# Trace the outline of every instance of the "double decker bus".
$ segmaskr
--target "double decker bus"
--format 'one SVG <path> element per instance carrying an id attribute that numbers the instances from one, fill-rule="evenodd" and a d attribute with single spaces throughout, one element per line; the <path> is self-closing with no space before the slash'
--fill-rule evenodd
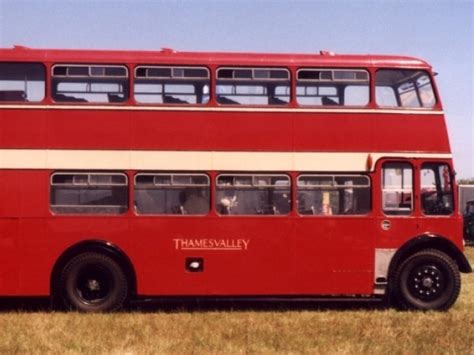
<path id="1" fill-rule="evenodd" d="M 55 304 L 82 311 L 107 311 L 119 309 L 130 300 L 152 297 L 229 297 L 264 298 L 352 297 L 385 298 L 403 309 L 444 310 L 453 305 L 460 292 L 460 272 L 472 272 L 463 252 L 463 221 L 460 213 L 452 159 L 444 115 L 431 66 L 420 59 L 400 56 L 313 54 L 195 53 L 165 49 L 158 51 L 45 50 L 16 47 L 0 51 L 0 296 L 50 296 Z"/>

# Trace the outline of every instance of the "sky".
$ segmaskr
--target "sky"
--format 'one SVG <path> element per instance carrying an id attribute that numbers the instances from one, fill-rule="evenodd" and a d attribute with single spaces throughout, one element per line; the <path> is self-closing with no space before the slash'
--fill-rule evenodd
<path id="1" fill-rule="evenodd" d="M 473 63 L 474 1 L 404 0 L 395 1 L 287 0 L 121 0 L 0 0 L 0 47 L 10 47 L 15 44 L 38 48 L 117 49 L 158 50 L 163 47 L 184 51 L 229 51 L 252 52 L 317 53 L 322 49 L 344 54 L 389 54 L 415 56 L 428 61 L 439 74 L 436 78 L 444 107 L 458 179 L 474 177 L 474 72 Z"/>

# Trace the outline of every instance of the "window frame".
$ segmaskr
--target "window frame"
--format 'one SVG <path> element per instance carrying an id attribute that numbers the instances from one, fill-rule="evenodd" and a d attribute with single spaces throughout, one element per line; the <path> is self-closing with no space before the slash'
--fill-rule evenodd
<path id="1" fill-rule="evenodd" d="M 431 161 L 427 160 L 420 163 L 419 169 L 420 193 L 419 192 L 420 198 L 420 210 L 423 217 L 427 218 L 452 217 L 457 211 L 457 204 L 455 201 L 455 190 L 453 169 L 448 162 L 440 161 Z M 423 193 L 422 176 L 423 170 L 427 170 L 430 169 L 425 166 L 435 166 L 437 164 L 438 168 L 444 165 L 448 168 L 450 192 L 446 193 L 451 195 L 451 212 L 446 214 L 436 213 L 438 214 L 432 213 L 430 214 L 426 213 L 423 197 Z M 437 185 L 435 191 L 438 195 Z M 435 180 L 437 179 L 435 174 Z M 441 197 L 444 195 L 443 192 Z"/>
<path id="2" fill-rule="evenodd" d="M 49 180 L 49 210 L 52 215 L 57 216 L 123 216 L 128 214 L 131 194 L 130 193 L 130 189 L 128 176 L 125 172 L 81 171 L 56 171 L 51 174 Z M 117 207 L 125 207 L 124 211 L 115 213 L 79 212 L 59 212 L 53 210 L 52 198 L 53 186 L 73 187 L 77 186 L 80 189 L 86 189 L 90 186 L 95 187 L 103 187 L 126 186 L 126 205 Z M 125 177 L 125 183 L 98 183 L 90 184 L 91 175 L 98 176 L 120 176 Z M 53 183 L 53 178 L 59 175 L 72 175 L 74 181 L 74 176 L 87 176 L 87 183 L 64 183 Z M 73 205 L 69 206 L 62 206 L 65 207 L 108 207 L 116 207 L 118 206 L 106 205 L 89 205 L 85 206 L 77 205 Z"/>
<path id="3" fill-rule="evenodd" d="M 373 102 L 376 108 L 381 109 L 408 110 L 418 110 L 422 111 L 437 110 L 440 102 L 434 79 L 433 74 L 428 68 L 415 68 L 393 67 L 379 67 L 375 70 L 373 83 L 374 93 Z M 420 106 L 415 107 L 409 106 L 403 106 L 401 100 L 401 95 L 405 93 L 405 92 L 400 93 L 398 90 L 404 81 L 399 81 L 396 86 L 379 86 L 390 88 L 394 94 L 394 98 L 397 103 L 397 106 L 385 105 L 381 105 L 377 100 L 377 76 L 380 71 L 406 71 L 421 72 L 425 74 L 429 80 L 429 83 L 433 94 L 434 102 L 432 106 L 424 106 L 421 100 L 419 90 L 416 84 L 416 82 L 423 74 L 414 79 L 415 75 L 405 78 L 405 83 L 409 80 L 414 83 L 414 90 L 417 96 Z"/>
<path id="4" fill-rule="evenodd" d="M 214 193 L 213 200 L 215 212 L 219 217 L 265 217 L 275 217 L 279 218 L 292 216 L 293 210 L 293 189 L 292 178 L 290 174 L 280 173 L 254 173 L 256 174 L 248 173 L 232 173 L 224 172 L 216 175 L 214 180 L 215 182 L 213 192 Z M 280 214 L 261 214 L 257 213 L 251 214 L 227 214 L 219 212 L 218 206 L 220 202 L 217 200 L 219 191 L 232 190 L 254 190 L 260 188 L 258 187 L 273 190 L 279 187 L 283 187 L 287 188 L 289 196 L 289 209 L 288 213 Z M 239 185 L 220 185 L 218 181 L 220 177 L 251 177 L 251 184 Z M 288 185 L 280 185 L 282 186 L 265 184 L 258 184 L 254 183 L 255 179 L 259 177 L 284 177 L 288 181 Z"/>
<path id="5" fill-rule="evenodd" d="M 296 70 L 295 81 L 295 101 L 297 106 L 303 108 L 339 109 L 345 109 L 350 108 L 361 109 L 370 107 L 372 101 L 371 96 L 372 75 L 369 68 L 340 68 L 336 67 L 332 68 L 328 67 L 300 67 Z M 333 104 L 305 104 L 300 101 L 299 98 L 308 97 L 330 97 L 335 95 L 324 94 L 326 95 L 298 95 L 298 88 L 304 88 L 306 92 L 307 86 L 306 84 L 314 83 L 312 87 L 316 87 L 319 93 L 319 88 L 335 87 L 336 91 L 336 95 L 338 95 L 337 85 L 341 83 L 346 83 L 342 94 L 344 95 L 348 86 L 362 86 L 367 88 L 367 100 L 365 104 L 355 105 L 351 105 L 341 104 L 337 102 Z M 299 76 L 302 71 L 315 72 L 332 72 L 331 79 L 300 79 Z M 335 78 L 335 72 L 346 72 L 363 73 L 367 75 L 367 79 L 343 79 Z M 357 83 L 366 83 L 366 85 L 357 85 Z M 301 83 L 304 85 L 299 85 Z"/>
<path id="6" fill-rule="evenodd" d="M 292 83 L 292 71 L 287 67 L 263 67 L 253 66 L 249 67 L 241 66 L 220 66 L 215 69 L 215 79 L 213 86 L 215 100 L 218 106 L 227 107 L 240 106 L 247 107 L 287 107 L 291 105 L 292 101 L 292 94 L 293 90 Z M 258 103 L 254 104 L 250 103 L 241 103 L 237 102 L 233 103 L 225 103 L 220 101 L 220 96 L 228 96 L 232 97 L 226 99 L 233 100 L 230 98 L 240 96 L 245 97 L 249 97 L 253 96 L 257 97 L 266 98 L 267 102 L 272 98 L 277 99 L 281 96 L 288 96 L 288 102 L 280 103 Z M 220 94 L 218 88 L 220 86 L 233 86 L 235 90 L 239 86 L 243 87 L 246 86 L 262 86 L 265 92 L 266 93 L 260 95 L 244 94 Z M 219 78 L 219 73 L 223 70 L 234 70 L 251 71 L 251 77 L 235 78 Z M 286 86 L 289 91 L 289 95 L 276 95 L 270 96 L 264 83 L 285 83 L 288 85 L 275 85 L 275 89 L 282 86 Z M 287 74 L 287 78 L 274 78 L 256 77 L 255 72 L 260 70 L 272 72 L 273 71 L 283 71 Z"/>
<path id="7" fill-rule="evenodd" d="M 296 213 L 299 217 L 308 218 L 329 218 L 333 217 L 340 218 L 367 217 L 373 212 L 373 204 L 372 200 L 373 196 L 373 187 L 371 178 L 368 174 L 362 173 L 358 174 L 352 173 L 347 174 L 341 173 L 331 173 L 325 172 L 317 173 L 319 172 L 311 173 L 306 172 L 299 174 L 296 178 L 296 183 L 295 185 L 297 198 L 296 199 Z M 306 190 L 314 191 L 326 189 L 333 191 L 337 191 L 345 188 L 368 188 L 369 194 L 368 198 L 369 200 L 369 208 L 366 213 L 338 214 L 331 214 L 327 215 L 323 214 L 304 214 L 300 213 L 299 204 L 299 192 Z M 331 178 L 333 184 L 319 185 L 299 185 L 300 179 L 307 177 L 319 177 L 323 178 L 326 177 Z M 337 177 L 346 178 L 365 178 L 367 182 L 367 185 L 349 185 L 346 187 L 343 185 L 338 185 L 336 181 Z"/>
<path id="8" fill-rule="evenodd" d="M 180 172 L 168 172 L 170 173 L 160 172 L 155 173 L 151 172 L 135 172 L 133 179 L 133 200 L 134 206 L 133 210 L 135 216 L 142 217 L 158 216 L 163 217 L 174 217 L 178 216 L 191 217 L 200 217 L 207 216 L 212 210 L 212 195 L 213 195 L 211 183 L 211 179 L 208 173 L 200 173 L 194 172 L 190 173 Z M 204 214 L 175 213 L 139 213 L 136 205 L 136 191 L 142 189 L 160 190 L 160 186 L 162 191 L 167 188 L 167 190 L 172 189 L 177 189 L 180 187 L 191 188 L 196 187 L 207 188 L 208 196 L 208 211 Z M 158 184 L 154 182 L 150 185 L 152 188 L 137 188 L 137 178 L 142 176 L 150 176 L 154 177 L 159 176 L 171 176 L 170 184 Z M 207 184 L 173 184 L 173 176 L 189 176 L 206 177 Z"/>
<path id="9" fill-rule="evenodd" d="M 50 80 L 51 80 L 49 92 L 51 99 L 55 104 L 66 105 L 125 105 L 129 102 L 131 95 L 129 67 L 125 64 L 111 64 L 89 63 L 56 63 L 50 67 Z M 118 95 L 124 95 L 123 100 L 115 102 L 95 101 L 83 101 L 71 96 L 72 100 L 58 101 L 55 97 L 58 93 L 58 85 L 62 83 L 75 83 L 75 80 L 84 79 L 81 83 L 86 83 L 86 85 L 96 84 L 92 81 L 97 80 L 104 79 L 104 84 L 111 84 L 108 80 L 121 79 L 111 83 L 114 84 L 123 85 L 123 93 Z M 125 69 L 125 75 L 98 75 L 92 73 L 93 68 L 116 68 Z M 73 67 L 83 68 L 88 67 L 88 75 L 68 75 L 67 71 Z M 66 75 L 55 75 L 54 70 L 59 67 L 66 67 Z M 105 91 L 103 92 L 91 92 L 92 95 L 100 94 L 109 95 L 118 93 Z M 76 92 L 79 94 L 88 94 L 88 92 Z M 60 81 L 60 79 L 65 79 L 67 80 Z M 101 84 L 100 80 L 97 84 Z"/>
<path id="10" fill-rule="evenodd" d="M 27 105 L 37 105 L 45 102 L 48 96 L 48 79 L 49 81 L 48 69 L 44 62 L 40 62 L 34 61 L 35 62 L 19 61 L 0 61 L 0 65 L 5 64 L 28 65 L 37 65 L 42 67 L 43 71 L 43 95 L 41 100 L 35 101 L 27 101 L 27 96 L 23 101 L 15 100 L 0 100 L 0 105 L 16 104 Z"/>
<path id="11" fill-rule="evenodd" d="M 168 106 L 170 105 L 179 107 L 182 106 L 205 106 L 209 104 L 211 100 L 211 91 L 212 81 L 210 68 L 204 65 L 200 66 L 194 65 L 189 66 L 183 65 L 168 65 L 138 64 L 133 71 L 133 80 L 132 84 L 133 88 L 133 99 L 136 104 L 150 106 Z M 137 97 L 136 85 L 143 84 L 141 80 L 150 82 L 155 81 L 176 81 L 176 83 L 158 84 L 163 86 L 161 93 L 151 93 L 151 95 L 159 95 L 164 97 L 165 93 L 164 88 L 165 85 L 177 85 L 182 84 L 185 82 L 195 82 L 202 81 L 204 86 L 208 86 L 209 93 L 205 94 L 209 97 L 206 102 L 198 103 L 174 102 L 170 103 L 164 102 L 143 102 L 138 100 Z M 137 72 L 142 69 L 171 69 L 171 76 L 163 76 L 143 77 L 137 76 Z M 187 77 L 173 76 L 173 70 L 180 70 L 193 69 L 204 70 L 208 73 L 206 77 Z M 170 95 L 198 96 L 195 94 L 171 93 Z M 147 95 L 142 93 L 138 95 Z"/>
<path id="12" fill-rule="evenodd" d="M 417 181 L 416 174 L 416 167 L 413 163 L 409 161 L 397 160 L 388 160 L 382 162 L 380 166 L 380 202 L 381 206 L 380 210 L 383 215 L 389 218 L 396 217 L 407 217 L 414 216 L 416 212 L 417 207 L 415 201 L 417 193 L 416 185 Z M 387 164 L 396 165 L 408 165 L 411 169 L 411 191 L 410 208 L 407 213 L 403 213 L 403 209 L 395 209 L 392 211 L 401 211 L 402 213 L 387 213 L 384 203 L 385 199 L 384 198 L 385 195 L 383 191 L 388 190 L 384 188 L 385 172 L 385 168 L 384 168 Z M 393 191 L 407 190 L 409 188 L 403 188 Z"/>

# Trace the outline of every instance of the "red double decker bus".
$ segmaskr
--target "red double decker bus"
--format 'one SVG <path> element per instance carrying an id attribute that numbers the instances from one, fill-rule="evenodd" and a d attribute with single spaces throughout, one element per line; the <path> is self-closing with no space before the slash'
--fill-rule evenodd
<path id="1" fill-rule="evenodd" d="M 415 58 L 393 56 L 316 54 L 187 53 L 166 49 L 152 52 L 64 50 L 41 50 L 17 47 L 0 51 L 0 296 L 51 296 L 55 302 L 82 311 L 116 310 L 130 300 L 153 296 L 213 296 L 259 298 L 270 297 L 295 298 L 320 296 L 386 298 L 403 308 L 443 310 L 451 307 L 460 292 L 460 272 L 472 272 L 463 252 L 462 219 L 458 209 L 456 183 L 444 115 L 430 65 Z"/>

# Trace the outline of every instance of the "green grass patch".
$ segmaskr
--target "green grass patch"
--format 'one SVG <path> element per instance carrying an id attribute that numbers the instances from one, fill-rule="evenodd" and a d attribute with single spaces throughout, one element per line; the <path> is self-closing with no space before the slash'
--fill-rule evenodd
<path id="1" fill-rule="evenodd" d="M 229 309 L 217 311 L 164 311 L 160 309 L 149 312 L 128 312 L 112 314 L 92 314 L 8 311 L 0 314 L 0 353 L 94 353 L 111 354 L 192 353 L 304 353 L 323 352 L 348 354 L 357 353 L 453 353 L 474 354 L 474 274 L 463 275 L 461 295 L 453 308 L 446 312 L 402 312 L 391 309 L 377 308 L 359 308 L 355 310 L 348 307 L 315 309 L 289 309 L 241 310 Z M 474 265 L 474 247 L 469 247 L 466 254 Z"/>

